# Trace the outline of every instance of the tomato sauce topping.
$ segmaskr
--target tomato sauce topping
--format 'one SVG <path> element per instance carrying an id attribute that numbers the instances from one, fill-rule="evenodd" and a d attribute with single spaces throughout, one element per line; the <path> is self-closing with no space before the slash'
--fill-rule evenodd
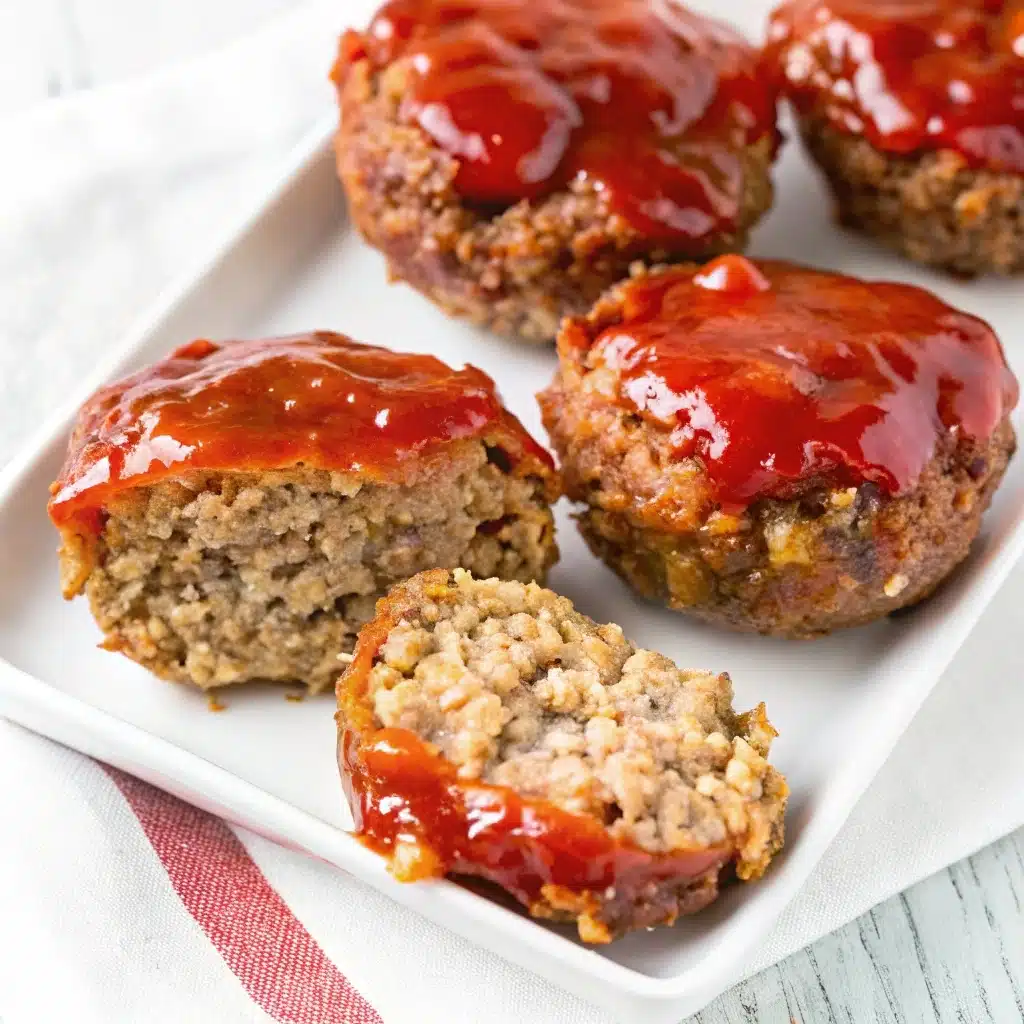
<path id="1" fill-rule="evenodd" d="M 672 449 L 679 458 L 697 457 L 703 464 L 722 508 L 738 512 L 760 497 L 787 498 L 811 479 L 842 487 L 870 481 L 891 495 L 913 488 L 944 433 L 986 440 L 1016 404 L 1019 389 L 995 334 L 984 321 L 952 308 L 927 291 L 899 283 L 869 282 L 774 261 L 755 263 L 733 254 L 698 268 L 680 267 L 638 279 L 624 286 L 622 321 L 590 337 L 579 319 L 568 326 L 568 344 L 581 349 L 586 367 L 615 370 L 621 403 L 671 434 Z"/>
<path id="2" fill-rule="evenodd" d="M 401 472 L 404 463 L 455 440 L 483 437 L 501 447 L 511 464 L 528 457 L 550 466 L 550 457 L 503 407 L 491 378 L 471 365 L 456 371 L 430 355 L 403 354 L 354 342 L 341 334 L 319 332 L 289 337 L 219 343 L 199 339 L 178 349 L 163 361 L 99 390 L 83 407 L 61 475 L 51 489 L 50 515 L 59 526 L 73 520 L 95 533 L 101 528 L 104 503 L 116 492 L 194 471 L 261 471 L 295 466 L 360 473 L 382 479 Z"/>
<path id="3" fill-rule="evenodd" d="M 420 859 L 416 874 L 402 874 L 405 881 L 451 874 L 475 875 L 496 883 L 528 907 L 540 900 L 543 886 L 554 885 L 578 893 L 602 893 L 614 887 L 616 900 L 629 904 L 653 884 L 695 878 L 730 859 L 733 853 L 727 845 L 655 855 L 613 838 L 596 819 L 571 813 L 543 800 L 521 798 L 512 788 L 459 779 L 454 767 L 408 729 L 390 728 L 375 730 L 361 741 L 351 731 L 343 734 L 340 765 L 359 834 L 366 845 L 389 859 L 403 843 L 416 845 Z"/>
<path id="4" fill-rule="evenodd" d="M 405 122 L 417 124 L 435 143 L 460 161 L 454 184 L 465 200 L 494 207 L 539 198 L 582 178 L 607 194 L 610 206 L 640 234 L 666 243 L 689 244 L 735 226 L 743 191 L 742 149 L 768 136 L 776 143 L 775 95 L 757 51 L 732 29 L 688 11 L 672 0 L 393 0 L 379 10 L 365 33 L 346 33 L 334 77 L 341 84 L 354 63 L 367 58 L 378 70 L 403 57 L 408 61 L 410 81 L 400 113 Z"/>
<path id="5" fill-rule="evenodd" d="M 791 0 L 778 9 L 772 19 L 769 50 L 786 80 L 784 87 L 802 113 L 822 116 L 838 130 L 866 137 L 876 148 L 898 154 L 943 148 L 959 152 L 972 166 L 1024 174 L 1024 4 L 1019 0 Z"/>

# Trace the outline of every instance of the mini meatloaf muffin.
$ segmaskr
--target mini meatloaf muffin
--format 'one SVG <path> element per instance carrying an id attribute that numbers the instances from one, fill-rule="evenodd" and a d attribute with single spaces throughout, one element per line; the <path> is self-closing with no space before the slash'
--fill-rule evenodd
<path id="1" fill-rule="evenodd" d="M 785 93 L 795 105 L 805 143 L 832 186 L 841 222 L 875 236 L 907 257 L 963 275 L 991 272 L 1007 274 L 1024 271 L 1024 6 L 1017 0 L 791 0 L 778 8 L 771 23 L 769 51 Z"/>
<path id="2" fill-rule="evenodd" d="M 530 341 L 551 342 L 563 315 L 585 312 L 606 288 L 625 276 L 633 260 L 700 259 L 744 247 L 750 228 L 772 204 L 770 170 L 777 144 L 774 80 L 757 52 L 732 30 L 687 10 L 676 0 L 393 0 L 380 9 L 365 33 L 346 32 L 334 72 L 341 110 L 336 159 L 355 222 L 369 242 L 385 254 L 393 277 L 406 280 L 449 313 Z"/>
<path id="3" fill-rule="evenodd" d="M 615 624 L 599 625 L 576 611 L 569 600 L 534 584 L 475 579 L 463 569 L 427 571 L 394 588 L 360 636 L 352 663 L 338 684 L 341 769 L 357 827 L 366 842 L 388 858 L 392 875 L 405 882 L 451 874 L 480 876 L 500 885 L 538 917 L 575 921 L 582 940 L 601 944 L 629 930 L 667 924 L 714 901 L 723 875 L 759 878 L 782 843 L 787 783 L 765 760 L 774 732 L 761 707 L 736 715 L 729 676 L 679 668 L 664 656 L 634 647 Z"/>
<path id="4" fill-rule="evenodd" d="M 550 458 L 501 404 L 491 379 L 472 366 L 456 371 L 431 356 L 398 354 L 325 332 L 291 337 L 217 344 L 203 339 L 186 345 L 161 362 L 97 392 L 82 409 L 48 510 L 61 535 L 60 563 L 64 596 L 86 593 L 108 649 L 120 651 L 160 676 L 206 688 L 250 680 L 296 681 L 316 691 L 334 683 L 342 667 L 337 655 L 351 649 L 358 629 L 390 585 L 426 568 L 461 565 L 504 578 L 539 580 L 557 556 L 549 504 L 558 492 Z"/>
<path id="5" fill-rule="evenodd" d="M 591 549 L 643 594 L 710 621 L 757 632 L 806 638 L 871 620 L 924 598 L 965 556 L 1016 445 L 1009 416 L 1019 390 L 989 325 L 912 286 L 859 280 L 778 262 L 753 263 L 733 254 L 703 267 L 679 266 L 642 275 L 613 289 L 587 317 L 566 321 L 559 338 L 560 370 L 540 399 L 546 425 L 561 459 L 567 494 L 585 506 L 578 524 Z"/>

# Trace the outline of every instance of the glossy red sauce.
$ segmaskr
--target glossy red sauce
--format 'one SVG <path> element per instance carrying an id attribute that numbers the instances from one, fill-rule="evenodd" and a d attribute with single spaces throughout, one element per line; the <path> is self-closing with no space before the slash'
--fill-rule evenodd
<path id="1" fill-rule="evenodd" d="M 579 894 L 616 888 L 616 898 L 628 902 L 652 882 L 693 878 L 730 859 L 731 850 L 721 847 L 655 855 L 613 839 L 595 819 L 569 813 L 545 801 L 524 799 L 510 788 L 458 779 L 455 768 L 408 730 L 387 727 L 358 739 L 347 731 L 342 740 L 341 766 L 357 828 L 363 841 L 377 852 L 389 857 L 403 840 L 427 847 L 436 858 L 434 878 L 451 873 L 478 876 L 496 883 L 528 907 L 538 900 L 545 885 L 557 885 Z"/>
<path id="2" fill-rule="evenodd" d="M 714 261 L 698 271 L 682 266 L 626 285 L 623 320 L 590 339 L 579 320 L 569 326 L 569 343 L 585 349 L 585 366 L 617 370 L 621 402 L 670 433 L 676 455 L 701 459 L 723 509 L 737 511 L 762 496 L 787 497 L 802 483 L 815 478 L 842 487 L 870 481 L 891 495 L 913 488 L 943 433 L 985 439 L 1017 402 L 1019 388 L 993 331 L 981 320 L 951 308 L 927 291 L 902 284 L 863 281 L 779 262 L 753 263 L 735 254 Z"/>
<path id="3" fill-rule="evenodd" d="M 151 483 L 193 470 L 259 471 L 301 465 L 322 469 L 359 472 L 382 478 L 402 470 L 403 463 L 453 441 L 483 436 L 501 446 L 513 465 L 526 456 L 551 466 L 550 457 L 502 406 L 491 378 L 471 365 L 456 371 L 432 356 L 403 354 L 357 343 L 339 334 L 321 333 L 222 344 L 200 339 L 178 349 L 166 359 L 98 392 L 84 405 L 61 475 L 52 488 L 50 515 L 59 526 L 73 519 L 94 532 L 101 527 L 104 504 L 117 490 Z"/>
<path id="4" fill-rule="evenodd" d="M 556 885 L 578 894 L 601 893 L 614 886 L 616 900 L 628 903 L 641 899 L 645 888 L 660 881 L 692 879 L 733 858 L 732 848 L 723 846 L 655 855 L 614 839 L 596 819 L 569 813 L 546 801 L 522 798 L 512 788 L 458 778 L 455 767 L 408 729 L 376 728 L 366 695 L 367 677 L 390 630 L 406 612 L 406 595 L 392 596 L 386 608 L 360 633 L 353 660 L 337 687 L 343 727 L 339 744 L 339 766 L 358 834 L 367 846 L 389 859 L 403 842 L 430 851 L 413 874 L 403 873 L 403 881 L 454 874 L 473 875 L 495 882 L 529 908 L 540 898 L 543 886 Z M 442 600 L 446 587 L 441 585 L 436 598 Z"/>
<path id="5" fill-rule="evenodd" d="M 781 64 L 788 92 L 801 111 L 825 117 L 838 129 L 865 137 L 878 148 L 900 154 L 942 148 L 958 151 L 974 166 L 1024 174 L 1024 4 L 1019 0 L 791 0 L 779 7 L 772 20 L 769 50 Z"/>
<path id="6" fill-rule="evenodd" d="M 672 0 L 392 0 L 381 8 L 364 34 L 346 33 L 334 77 L 340 84 L 353 63 L 365 58 L 379 69 L 402 57 L 409 58 L 412 79 L 401 112 L 406 122 L 418 124 L 438 145 L 460 160 L 455 186 L 467 201 L 500 205 L 541 197 L 583 177 L 608 194 L 611 206 L 644 236 L 685 245 L 734 226 L 744 185 L 739 151 L 766 136 L 775 139 L 775 96 L 756 50 L 731 29 L 688 11 Z"/>

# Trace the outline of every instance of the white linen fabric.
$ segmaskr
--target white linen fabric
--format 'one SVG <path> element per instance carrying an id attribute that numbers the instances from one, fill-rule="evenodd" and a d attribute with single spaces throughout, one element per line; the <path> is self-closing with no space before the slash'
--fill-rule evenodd
<path id="1" fill-rule="evenodd" d="M 332 97 L 325 75 L 340 24 L 365 18 L 366 0 L 311 4 L 225 51 L 140 81 L 54 102 L 2 122 L 4 146 L 0 169 L 0 459 L 5 459 L 177 271 L 201 254 L 222 226 L 258 199 L 297 140 L 331 109 Z M 260 1021 L 272 1019 L 251 998 L 180 901 L 150 843 L 107 774 L 88 759 L 0 720 L 0 1018 L 3 1022 Z M 1014 572 L 805 887 L 746 969 L 752 974 L 850 920 L 881 900 L 1024 824 L 1019 725 L 1024 719 L 1024 649 L 1012 641 L 1024 622 L 1024 571 Z M 387 1022 L 480 1023 L 482 1006 L 492 1024 L 602 1024 L 602 1012 L 422 919 L 331 867 L 239 830 L 239 838 L 271 884 L 330 958 Z"/>

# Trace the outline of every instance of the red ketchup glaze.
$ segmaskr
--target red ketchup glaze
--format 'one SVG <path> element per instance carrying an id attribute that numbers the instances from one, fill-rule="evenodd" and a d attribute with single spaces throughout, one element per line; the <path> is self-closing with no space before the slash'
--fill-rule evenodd
<path id="1" fill-rule="evenodd" d="M 471 365 L 456 371 L 432 356 L 403 354 L 357 343 L 340 334 L 320 332 L 289 337 L 223 343 L 199 339 L 176 350 L 167 359 L 98 391 L 83 408 L 60 477 L 51 489 L 50 516 L 59 527 L 74 520 L 85 530 L 99 532 L 105 503 L 115 492 L 197 470 L 259 471 L 296 466 L 363 473 L 380 479 L 401 472 L 404 463 L 453 441 L 483 436 L 501 446 L 513 464 L 529 458 L 549 467 L 552 459 L 502 406 L 491 378 Z"/>
<path id="2" fill-rule="evenodd" d="M 778 9 L 772 19 L 768 50 L 787 80 L 783 87 L 801 111 L 825 117 L 836 129 L 866 137 L 876 148 L 899 154 L 944 148 L 957 151 L 973 166 L 1024 174 L 1024 5 L 1018 0 L 791 0 Z"/>
<path id="3" fill-rule="evenodd" d="M 401 880 L 410 881 L 450 874 L 473 875 L 496 883 L 529 908 L 547 885 L 559 886 L 581 896 L 615 887 L 615 902 L 639 900 L 652 883 L 693 879 L 733 858 L 733 849 L 725 845 L 655 855 L 613 838 L 595 818 L 570 813 L 544 800 L 522 798 L 512 788 L 459 778 L 455 767 L 409 729 L 376 727 L 366 696 L 366 678 L 390 629 L 401 619 L 405 608 L 394 603 L 361 631 L 352 662 L 338 685 L 341 731 L 338 754 L 342 780 L 360 839 L 371 849 L 389 859 L 402 844 L 414 844 L 421 854 L 412 873 L 403 865 Z"/>
<path id="4" fill-rule="evenodd" d="M 600 893 L 615 886 L 616 898 L 627 903 L 653 882 L 692 879 L 730 859 L 732 850 L 723 846 L 655 855 L 614 839 L 595 819 L 569 813 L 548 802 L 523 798 L 510 788 L 458 779 L 455 768 L 407 729 L 383 728 L 358 741 L 352 732 L 344 733 L 341 748 L 341 767 L 357 828 L 365 844 L 388 858 L 404 840 L 428 848 L 436 860 L 424 877 L 439 877 L 448 873 L 479 876 L 498 884 L 528 908 L 540 898 L 543 886 L 555 885 L 578 893 Z"/>
<path id="5" fill-rule="evenodd" d="M 774 93 L 757 51 L 731 29 L 686 10 L 673 0 L 392 0 L 379 10 L 365 33 L 346 33 L 334 77 L 341 84 L 353 63 L 366 58 L 379 69 L 404 56 L 411 65 L 411 82 L 400 113 L 407 122 L 418 124 L 439 146 L 460 160 L 455 186 L 469 202 L 504 205 L 542 196 L 565 187 L 574 178 L 588 179 L 608 194 L 610 206 L 644 236 L 669 243 L 688 244 L 734 226 L 744 185 L 739 151 L 765 137 L 776 138 Z"/>
<path id="6" fill-rule="evenodd" d="M 577 321 L 570 325 L 571 344 L 585 349 L 586 367 L 617 370 L 621 403 L 670 433 L 677 457 L 701 460 L 724 511 L 738 512 L 760 497 L 787 498 L 812 479 L 843 487 L 870 481 L 892 496 L 913 488 L 943 434 L 986 439 L 1018 400 L 1018 386 L 995 335 L 984 321 L 953 309 L 925 290 L 896 283 L 867 282 L 775 261 L 752 262 L 730 254 L 699 269 L 681 267 L 633 281 L 625 287 L 623 321 L 589 340 Z"/>

